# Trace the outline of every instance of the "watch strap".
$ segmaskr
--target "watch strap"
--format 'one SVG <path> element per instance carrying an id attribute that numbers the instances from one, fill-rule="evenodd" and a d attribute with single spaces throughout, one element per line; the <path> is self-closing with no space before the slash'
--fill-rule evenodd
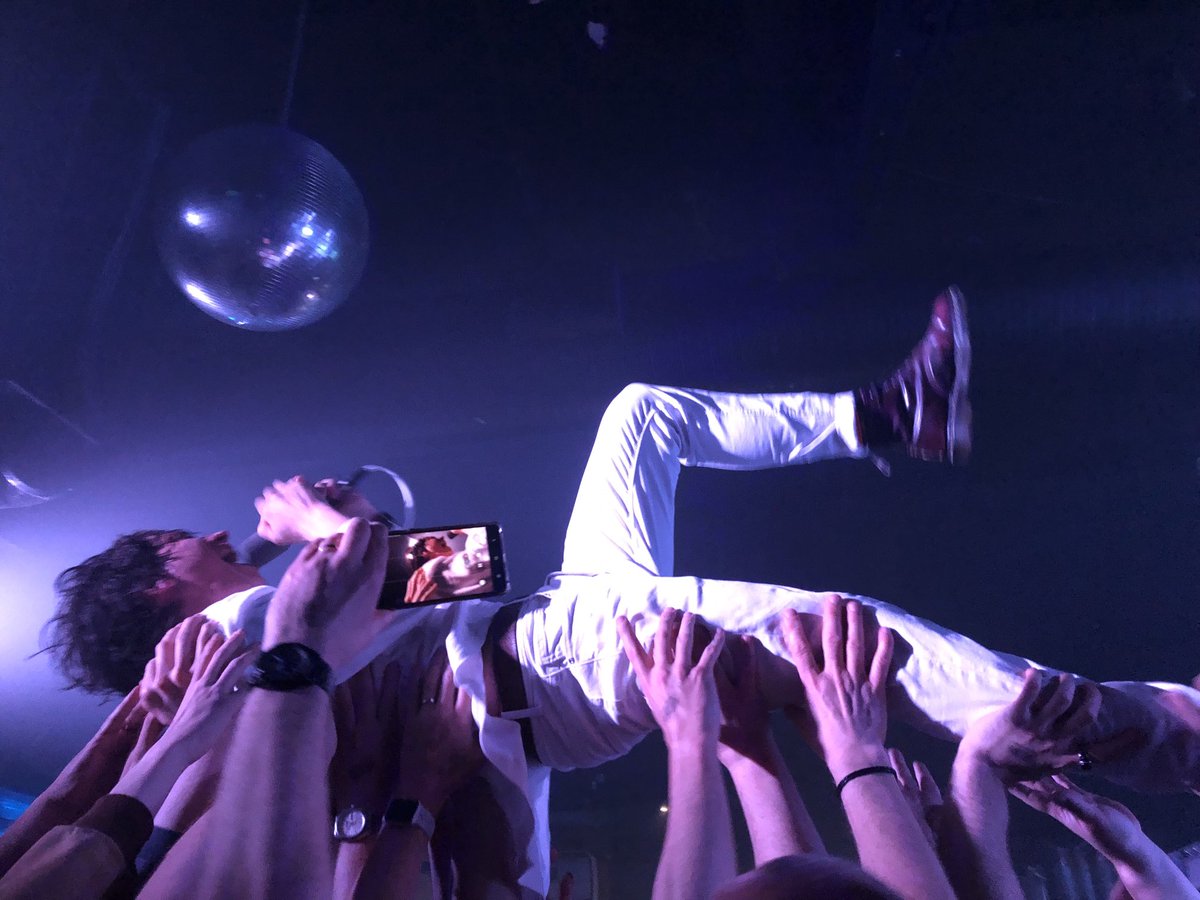
<path id="1" fill-rule="evenodd" d="M 250 686 L 276 691 L 293 691 L 312 686 L 318 687 L 331 694 L 335 685 L 332 670 L 318 652 L 303 644 L 291 642 L 278 644 L 268 650 L 263 651 L 248 671 L 247 682 Z"/>
<path id="2" fill-rule="evenodd" d="M 421 829 L 431 840 L 435 829 L 436 821 L 432 813 L 418 801 L 400 798 L 396 798 L 390 802 L 384 815 L 384 824 L 413 825 Z"/>

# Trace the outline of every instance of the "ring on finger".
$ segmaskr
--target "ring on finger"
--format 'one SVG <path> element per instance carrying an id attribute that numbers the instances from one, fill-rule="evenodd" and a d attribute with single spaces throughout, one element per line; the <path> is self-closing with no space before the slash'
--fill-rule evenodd
<path id="1" fill-rule="evenodd" d="M 1094 759 L 1087 753 L 1085 749 L 1081 749 L 1078 753 L 1077 766 L 1082 771 L 1090 771 L 1094 765 Z"/>

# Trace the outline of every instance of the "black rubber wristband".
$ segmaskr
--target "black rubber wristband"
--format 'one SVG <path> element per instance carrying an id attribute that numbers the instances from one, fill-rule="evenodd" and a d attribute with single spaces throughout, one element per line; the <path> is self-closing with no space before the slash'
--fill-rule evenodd
<path id="1" fill-rule="evenodd" d="M 847 784 L 857 778 L 870 775 L 879 774 L 889 774 L 898 779 L 896 772 L 890 766 L 872 766 L 853 771 L 841 779 L 835 787 L 839 797 Z"/>

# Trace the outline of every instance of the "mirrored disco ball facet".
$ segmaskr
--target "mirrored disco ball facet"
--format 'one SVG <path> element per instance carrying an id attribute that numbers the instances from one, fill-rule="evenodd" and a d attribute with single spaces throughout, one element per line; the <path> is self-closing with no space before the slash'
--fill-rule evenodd
<path id="1" fill-rule="evenodd" d="M 320 144 L 280 126 L 249 125 L 215 131 L 196 140 L 169 166 L 158 205 L 156 229 L 160 254 L 173 280 L 193 303 L 214 318 L 247 330 L 276 331 L 301 327 L 322 318 L 342 303 L 360 278 L 368 253 L 369 229 L 365 205 L 356 184 L 341 163 Z"/>

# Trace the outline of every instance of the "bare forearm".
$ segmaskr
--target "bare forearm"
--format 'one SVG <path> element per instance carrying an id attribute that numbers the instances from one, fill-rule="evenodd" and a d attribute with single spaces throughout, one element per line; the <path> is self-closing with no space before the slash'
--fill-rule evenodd
<path id="1" fill-rule="evenodd" d="M 269 898 L 328 897 L 332 884 L 332 850 L 330 846 L 327 772 L 334 735 L 329 697 L 317 687 L 286 693 L 255 689 L 240 713 L 231 742 L 230 764 L 223 774 L 212 809 L 204 818 L 203 841 L 197 828 L 192 828 L 166 858 L 145 889 L 146 896 L 220 896 L 228 887 L 228 874 L 235 871 L 242 882 L 238 888 L 248 896 Z"/>
<path id="2" fill-rule="evenodd" d="M 186 832 L 213 804 L 218 784 L 228 756 L 229 742 L 223 740 L 183 773 L 155 817 L 156 825 L 181 833 Z"/>
<path id="3" fill-rule="evenodd" d="M 1172 861 L 1169 856 L 1147 838 L 1144 846 L 1139 851 L 1120 858 L 1110 857 L 1119 878 L 1132 900 L 1181 900 L 1200 897 L 1200 893 Z"/>
<path id="4" fill-rule="evenodd" d="M 727 767 L 739 797 L 754 851 L 755 864 L 760 866 L 769 861 L 784 856 L 808 853 L 825 853 L 825 847 L 796 787 L 795 782 L 774 743 L 760 754 L 758 759 L 742 756 L 730 760 Z"/>
<path id="5" fill-rule="evenodd" d="M 34 800 L 27 810 L 0 836 L 0 876 L 5 873 L 42 837 L 57 826 L 71 823 L 88 808 L 79 809 L 70 801 L 54 795 L 48 790 Z"/>
<path id="6" fill-rule="evenodd" d="M 913 900 L 954 899 L 949 881 L 895 778 L 887 774 L 873 774 L 854 779 L 843 787 L 842 801 L 854 836 L 862 867 L 904 897 Z"/>
<path id="7" fill-rule="evenodd" d="M 354 895 L 354 890 L 374 846 L 374 840 L 366 842 L 340 842 L 335 846 L 334 882 L 332 895 L 335 900 L 347 900 Z"/>
<path id="8" fill-rule="evenodd" d="M 94 737 L 67 765 L 43 793 L 38 796 L 29 807 L 0 837 L 0 874 L 6 872 L 24 853 L 53 828 L 72 823 L 90 809 L 99 798 L 112 791 L 128 748 L 120 752 L 99 745 Z"/>
<path id="9" fill-rule="evenodd" d="M 653 900 L 706 900 L 717 887 L 735 876 L 736 870 L 733 853 L 732 832 L 729 809 L 719 765 L 714 751 L 685 748 L 668 748 L 668 819 L 661 857 L 654 885 Z"/>
<path id="10" fill-rule="evenodd" d="M 988 900 L 1019 900 L 1023 895 L 1008 851 L 1007 836 L 1008 822 L 1007 791 L 995 772 L 985 763 L 974 758 L 967 752 L 959 752 L 952 770 L 949 797 L 944 813 L 942 841 L 942 856 L 953 885 L 960 895 L 984 898 Z"/>
<path id="11" fill-rule="evenodd" d="M 232 764 L 222 779 L 214 806 L 214 831 L 225 836 L 222 843 L 231 861 L 262 872 L 262 891 L 250 891 L 257 896 L 327 896 L 332 880 L 332 853 L 329 840 L 328 769 L 333 739 L 333 724 L 329 696 L 316 687 L 288 693 L 254 690 L 237 724 L 231 747 Z M 246 810 L 254 811 L 248 823 Z"/>
<path id="12" fill-rule="evenodd" d="M 428 855 L 428 839 L 421 829 L 412 825 L 387 825 L 376 841 L 356 882 L 352 896 L 356 900 L 400 900 L 411 895 L 411 887 L 417 879 L 421 865 Z"/>
<path id="13" fill-rule="evenodd" d="M 193 760 L 189 755 L 171 742 L 168 736 L 151 748 L 117 781 L 112 793 L 122 794 L 139 800 L 153 815 L 157 814 L 177 781 Z"/>

